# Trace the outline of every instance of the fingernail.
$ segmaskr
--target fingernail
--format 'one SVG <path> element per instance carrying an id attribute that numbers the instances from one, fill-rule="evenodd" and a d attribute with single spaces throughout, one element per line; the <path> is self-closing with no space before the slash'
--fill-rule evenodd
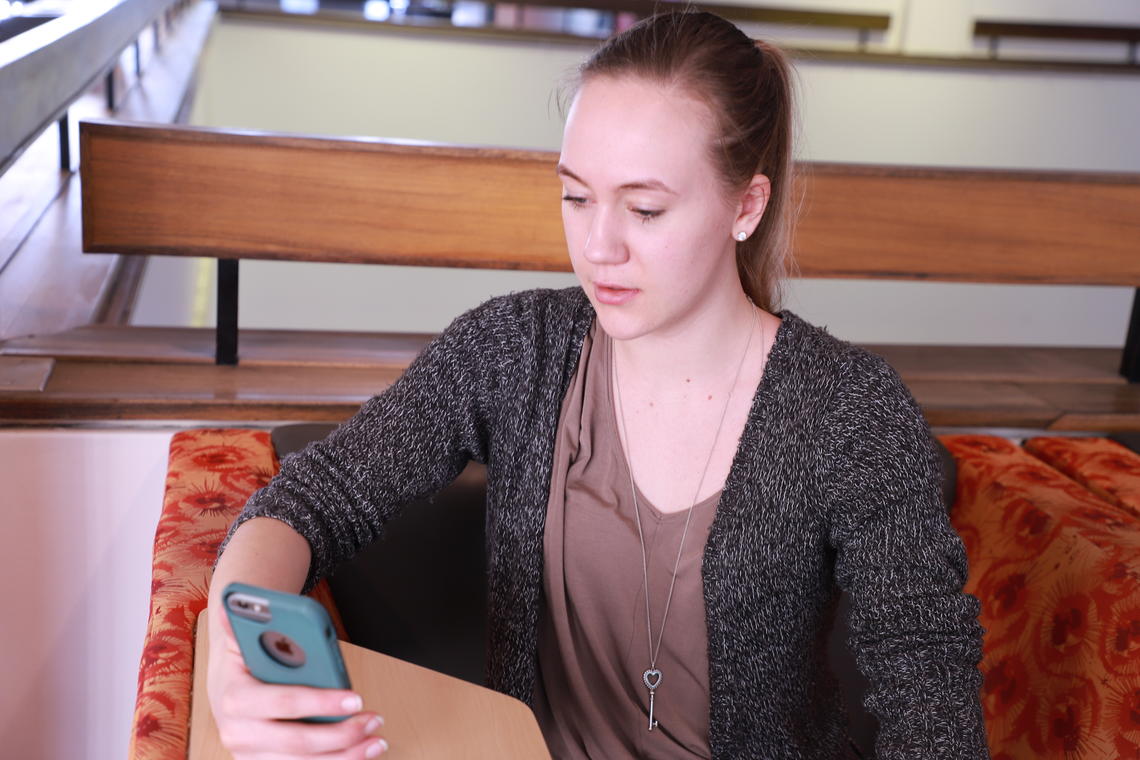
<path id="1" fill-rule="evenodd" d="M 369 745 L 365 753 L 365 758 L 375 758 L 388 749 L 388 745 L 386 741 L 380 738 L 379 740 Z"/>
<path id="2" fill-rule="evenodd" d="M 362 698 L 358 695 L 354 695 L 345 698 L 342 703 L 342 708 L 348 712 L 359 712 L 363 707 L 363 703 Z"/>
<path id="3" fill-rule="evenodd" d="M 367 723 L 365 727 L 365 733 L 371 733 L 380 728 L 383 724 L 383 720 L 378 716 L 373 716 Z"/>

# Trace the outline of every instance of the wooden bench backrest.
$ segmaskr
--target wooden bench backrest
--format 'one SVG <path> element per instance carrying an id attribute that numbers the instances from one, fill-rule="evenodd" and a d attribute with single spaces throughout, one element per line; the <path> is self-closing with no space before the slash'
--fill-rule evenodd
<path id="1" fill-rule="evenodd" d="M 376 140 L 299 137 L 193 128 L 92 122 L 81 124 L 84 250 L 102 252 L 536 270 L 569 270 L 559 210 L 555 152 L 421 145 Z M 933 169 L 801 163 L 797 195 L 804 197 L 796 241 L 796 261 L 803 276 L 993 282 L 1140 285 L 1140 175 Z"/>

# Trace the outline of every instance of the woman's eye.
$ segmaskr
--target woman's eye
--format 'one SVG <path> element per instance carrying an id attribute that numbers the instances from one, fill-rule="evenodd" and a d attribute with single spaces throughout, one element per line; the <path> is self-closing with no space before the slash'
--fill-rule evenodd
<path id="1" fill-rule="evenodd" d="M 567 194 L 562 197 L 562 201 L 570 203 L 573 207 L 580 208 L 585 205 L 586 201 L 585 197 L 574 196 Z"/>
<path id="2" fill-rule="evenodd" d="M 644 222 L 650 221 L 660 216 L 664 213 L 662 210 L 644 209 L 640 208 L 635 208 L 631 210 Z"/>

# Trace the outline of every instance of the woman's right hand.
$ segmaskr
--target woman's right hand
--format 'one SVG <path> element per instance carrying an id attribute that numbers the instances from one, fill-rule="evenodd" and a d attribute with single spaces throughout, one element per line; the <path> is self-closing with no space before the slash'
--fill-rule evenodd
<path id="1" fill-rule="evenodd" d="M 361 697 L 352 691 L 309 687 L 267 684 L 255 679 L 246 667 L 224 611 L 214 605 L 208 617 L 210 629 L 210 648 L 207 687 L 209 701 L 223 746 L 238 760 L 300 758 L 320 758 L 324 760 L 358 760 L 377 757 L 387 749 L 387 742 L 373 734 L 384 722 L 375 712 L 364 711 Z M 353 717 L 334 723 L 303 723 L 294 719 L 315 716 L 339 716 L 347 714 Z"/>

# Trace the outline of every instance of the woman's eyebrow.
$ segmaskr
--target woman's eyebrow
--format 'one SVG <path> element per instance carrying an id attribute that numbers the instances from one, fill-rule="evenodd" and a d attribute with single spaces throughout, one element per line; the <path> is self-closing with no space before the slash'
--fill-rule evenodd
<path id="1" fill-rule="evenodd" d="M 556 167 L 556 174 L 559 176 L 565 176 L 574 180 L 583 185 L 588 186 L 588 184 L 568 168 L 563 165 L 560 162 Z"/>
<path id="2" fill-rule="evenodd" d="M 655 179 L 643 179 L 624 183 L 617 188 L 621 191 L 630 190 L 655 190 L 677 195 L 675 191 L 659 180 Z M 563 164 L 559 163 L 556 168 L 556 172 L 558 176 L 566 176 L 587 187 L 590 185 L 582 179 Z"/>

